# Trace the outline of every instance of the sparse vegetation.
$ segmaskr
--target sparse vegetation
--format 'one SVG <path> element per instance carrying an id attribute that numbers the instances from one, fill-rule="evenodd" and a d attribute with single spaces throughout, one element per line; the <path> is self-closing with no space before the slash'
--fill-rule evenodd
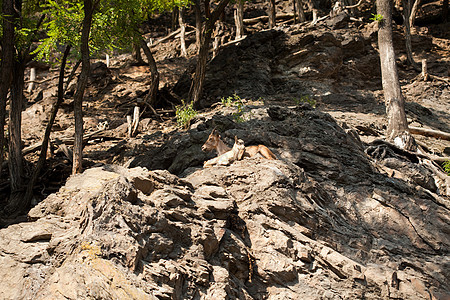
<path id="1" fill-rule="evenodd" d="M 315 108 L 317 103 L 316 104 L 316 100 L 314 99 L 309 95 L 303 95 L 299 98 L 294 98 L 294 102 L 295 102 L 297 106 L 303 103 L 307 103 L 308 104 L 312 107 Z"/>
<path id="2" fill-rule="evenodd" d="M 193 103 L 186 104 L 183 99 L 182 101 L 182 105 L 177 106 L 176 109 L 176 114 L 177 124 L 180 128 L 184 128 L 185 129 L 189 127 L 192 119 L 196 117 L 198 113 L 193 107 Z"/>
<path id="3" fill-rule="evenodd" d="M 235 93 L 231 96 L 227 97 L 223 97 L 221 100 L 222 104 L 226 107 L 235 107 L 237 111 L 233 113 L 233 117 L 235 121 L 235 122 L 240 123 L 245 121 L 245 115 L 244 117 L 245 111 L 245 106 L 243 101 L 240 96 Z"/>
<path id="4" fill-rule="evenodd" d="M 446 173 L 450 176 L 450 160 L 448 161 L 447 161 L 443 163 L 443 167 Z"/>
<path id="5" fill-rule="evenodd" d="M 373 21 L 380 22 L 385 18 L 382 15 L 378 14 L 372 14 L 373 17 L 369 19 L 369 20 Z"/>

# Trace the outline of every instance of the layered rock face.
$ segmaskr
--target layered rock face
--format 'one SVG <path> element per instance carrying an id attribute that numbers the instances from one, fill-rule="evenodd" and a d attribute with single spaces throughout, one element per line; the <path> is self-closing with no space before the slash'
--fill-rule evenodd
<path id="1" fill-rule="evenodd" d="M 0 231 L 0 298 L 8 299 L 443 299 L 450 294 L 450 230 L 449 201 L 439 195 L 435 187 L 423 187 L 410 177 L 396 178 L 381 172 L 364 152 L 364 147 L 357 137 L 343 129 L 328 115 L 302 107 L 294 109 L 273 107 L 248 131 L 243 124 L 223 129 L 224 137 L 236 135 L 244 141 L 267 144 L 277 155 L 280 160 L 267 160 L 257 157 L 235 162 L 229 167 L 217 166 L 207 169 L 185 166 L 181 170 L 186 175 L 182 178 L 162 170 L 149 171 L 141 167 L 105 166 L 91 169 L 69 179 L 65 186 L 32 209 L 29 214 L 30 222 L 13 225 Z M 187 135 L 209 134 L 211 119 Z M 192 147 L 179 143 L 181 158 Z"/>

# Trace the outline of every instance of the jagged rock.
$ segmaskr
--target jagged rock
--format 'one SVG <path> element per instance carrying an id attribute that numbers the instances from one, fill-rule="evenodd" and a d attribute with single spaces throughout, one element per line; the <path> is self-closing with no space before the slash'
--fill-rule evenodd
<path id="1" fill-rule="evenodd" d="M 143 167 L 127 168 L 111 165 L 90 169 L 69 179 L 65 186 L 32 209 L 29 214 L 30 222 L 13 225 L 0 231 L 0 298 L 9 299 L 183 299 L 187 298 L 210 299 L 384 299 L 439 299 L 450 293 L 449 276 L 449 208 L 439 202 L 436 192 L 417 185 L 415 181 L 405 181 L 379 172 L 377 164 L 366 155 L 361 141 L 340 127 L 329 115 L 313 110 L 306 105 L 292 109 L 281 107 L 269 108 L 264 118 L 226 128 L 223 137 L 227 141 L 236 135 L 251 143 L 263 143 L 273 149 L 279 160 L 268 160 L 256 157 L 235 162 L 227 167 L 195 168 L 190 159 L 182 168 L 192 168 L 184 179 L 162 170 L 149 171 Z M 195 130 L 178 135 L 161 148 L 182 154 L 183 147 L 199 147 L 210 131 L 214 120 L 213 116 Z"/>

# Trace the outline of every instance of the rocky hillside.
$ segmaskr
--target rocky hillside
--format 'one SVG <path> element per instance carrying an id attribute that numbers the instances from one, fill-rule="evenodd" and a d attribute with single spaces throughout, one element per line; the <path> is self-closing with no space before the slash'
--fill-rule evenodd
<path id="1" fill-rule="evenodd" d="M 274 30 L 264 30 L 262 22 L 247 27 L 245 40 L 221 48 L 208 65 L 202 104 L 208 107 L 200 112 L 184 130 L 176 126 L 175 109 L 188 92 L 195 62 L 194 34 L 188 35 L 188 58 L 180 57 L 179 38 L 167 39 L 152 46 L 161 76 L 157 105 L 152 109 L 143 103 L 149 88 L 149 68 L 132 60 L 128 53 L 112 57 L 109 69 L 99 57 L 92 61 L 92 72 L 83 107 L 86 135 L 90 137 L 84 148 L 84 173 L 69 177 L 72 165 L 64 150 L 70 149 L 73 132 L 73 97 L 76 81 L 70 83 L 52 133 L 53 150 L 35 190 L 34 207 L 21 221 L 0 218 L 0 299 L 326 299 L 450 299 L 450 177 L 436 171 L 440 167 L 422 154 L 405 152 L 383 141 L 386 120 L 379 65 L 375 24 L 341 14 L 315 24 L 278 25 Z M 447 23 L 424 26 L 424 19 L 418 18 L 411 38 L 416 61 L 426 58 L 431 80 L 424 81 L 417 77 L 419 73 L 407 64 L 402 28 L 394 26 L 397 61 L 410 126 L 450 132 L 450 37 Z M 57 69 L 37 69 L 37 87 L 26 95 L 28 102 L 22 116 L 26 176 L 30 175 L 49 112 L 56 98 Z M 276 154 L 278 160 L 268 160 L 258 157 L 237 161 L 229 166 L 201 167 L 204 161 L 216 155 L 200 150 L 214 127 L 220 132 L 225 143 L 231 146 L 236 135 L 248 145 L 264 144 Z M 420 136 L 415 137 L 424 153 L 435 158 L 450 157 L 450 141 Z M 140 106 L 142 114 L 137 136 L 127 137 L 126 116 L 131 114 L 135 106 Z M 246 12 L 246 19 L 266 14 L 258 0 Z M 8 181 L 0 183 L 0 206 L 5 205 L 9 192 Z M 439 10 L 441 3 L 424 3 L 422 14 L 428 9 Z M 168 33 L 151 31 L 148 37 L 158 40 Z M 0 178 L 8 178 L 6 166 Z M 229 106 L 220 104 L 229 97 Z M 225 41 L 232 39 L 230 31 Z"/>
<path id="2" fill-rule="evenodd" d="M 149 171 L 143 167 L 125 168 L 114 164 L 95 167 L 69 179 L 64 187 L 44 200 L 29 212 L 30 222 L 12 225 L 0 231 L 0 298 L 5 299 L 446 299 L 450 294 L 450 202 L 439 187 L 439 181 L 431 180 L 429 170 L 414 157 L 380 142 L 365 146 L 353 130 L 343 128 L 328 114 L 301 105 L 294 108 L 275 106 L 255 110 L 250 130 L 241 123 L 234 123 L 231 115 L 211 115 L 160 148 L 185 149 L 197 154 L 197 159 L 207 158 L 199 149 L 214 125 L 221 130 L 226 141 L 235 135 L 250 143 L 264 143 L 276 153 L 278 160 L 253 158 L 235 162 L 231 165 L 206 168 L 191 167 L 190 155 L 183 151 L 169 167 L 182 177 L 160 170 Z M 163 161 L 155 152 L 149 161 Z M 134 161 L 138 165 L 146 165 L 142 157 Z"/>

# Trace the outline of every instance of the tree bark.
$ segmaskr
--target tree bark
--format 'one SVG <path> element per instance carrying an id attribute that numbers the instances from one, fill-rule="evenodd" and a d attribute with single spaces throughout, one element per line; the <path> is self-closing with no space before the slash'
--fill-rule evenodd
<path id="1" fill-rule="evenodd" d="M 185 39 L 186 33 L 186 24 L 184 18 L 185 13 L 185 9 L 183 8 L 182 7 L 179 11 L 179 24 L 181 29 L 180 36 L 181 52 L 181 56 L 186 57 L 187 57 L 186 43 Z"/>
<path id="2" fill-rule="evenodd" d="M 67 45 L 62 60 L 60 68 L 58 86 L 57 99 L 52 108 L 47 126 L 44 135 L 39 158 L 27 187 L 24 200 L 24 205 L 27 209 L 30 205 L 33 194 L 33 188 L 42 169 L 45 163 L 46 159 L 49 141 L 52 127 L 56 118 L 57 113 L 60 106 L 63 101 L 64 93 L 64 76 L 67 59 L 68 55 L 69 55 L 71 46 Z"/>
<path id="3" fill-rule="evenodd" d="M 14 62 L 14 0 L 3 0 L 2 10 L 3 32 L 1 44 L 2 49 L 1 53 L 0 88 L 0 178 L 4 157 L 4 149 L 6 145 L 5 134 L 4 130 L 5 126 L 7 95 L 11 84 Z"/>
<path id="4" fill-rule="evenodd" d="M 449 19 L 448 18 L 449 12 L 448 14 L 449 6 L 449 0 L 443 0 L 442 15 L 442 21 L 445 22 Z"/>
<path id="5" fill-rule="evenodd" d="M 243 21 L 244 11 L 244 4 L 243 0 L 238 0 L 236 4 L 236 8 L 234 16 L 235 17 L 236 35 L 236 39 L 237 39 L 241 38 L 244 34 L 244 25 Z"/>
<path id="6" fill-rule="evenodd" d="M 148 47 L 144 40 L 141 40 L 141 46 L 147 58 L 151 73 L 151 82 L 149 94 L 146 96 L 145 101 L 153 107 L 156 102 L 157 98 L 156 98 L 159 86 L 159 74 L 156 63 L 150 49 Z"/>
<path id="7" fill-rule="evenodd" d="M 24 104 L 23 89 L 24 91 L 24 74 L 25 68 L 23 62 L 17 61 L 16 60 L 13 72 L 13 77 L 11 89 L 11 97 L 9 115 L 9 127 L 8 125 L 9 133 L 9 166 L 11 185 L 11 194 L 21 191 L 23 187 L 23 158 L 22 151 L 21 128 L 21 117 Z"/>
<path id="8" fill-rule="evenodd" d="M 412 51 L 411 32 L 410 22 L 411 16 L 411 0 L 403 0 L 403 14 L 405 39 L 405 43 L 408 63 L 412 66 L 417 70 L 420 70 L 418 65 L 415 61 L 413 57 Z"/>
<path id="9" fill-rule="evenodd" d="M 405 105 L 399 82 L 392 37 L 392 0 L 377 0 L 377 13 L 384 18 L 379 22 L 378 41 L 380 56 L 383 89 L 388 120 L 388 125 L 386 133 L 387 140 L 395 143 L 401 147 L 396 141 L 396 138 L 406 139 L 405 145 L 416 144 L 408 142 L 413 138 L 409 133 L 405 110 Z"/>
<path id="10" fill-rule="evenodd" d="M 81 45 L 82 67 L 79 79 L 77 85 L 77 90 L 74 96 L 74 105 L 75 127 L 75 133 L 73 157 L 73 164 L 72 173 L 74 174 L 81 173 L 82 169 L 82 152 L 83 144 L 82 146 L 83 132 L 83 119 L 82 104 L 85 90 L 88 82 L 88 78 L 90 71 L 89 37 L 94 9 L 94 3 L 90 0 L 84 0 L 84 16 L 81 37 Z"/>
<path id="11" fill-rule="evenodd" d="M 415 19 L 419 5 L 420 5 L 421 0 L 415 0 L 413 6 L 411 10 L 410 17 L 410 27 L 411 29 L 414 25 Z"/>
<path id="12" fill-rule="evenodd" d="M 273 29 L 276 25 L 276 7 L 275 0 L 269 0 L 268 14 L 269 18 L 269 29 Z"/>
<path id="13" fill-rule="evenodd" d="M 176 6 L 175 6 L 172 11 L 171 26 L 171 27 L 170 31 L 173 32 L 176 28 L 177 21 L 179 16 L 179 8 Z M 172 2 L 174 2 L 173 0 Z"/>
<path id="14" fill-rule="evenodd" d="M 230 1 L 231 0 L 221 0 L 216 8 L 207 20 L 203 32 L 203 37 L 199 40 L 201 40 L 197 63 L 194 77 L 191 86 L 189 94 L 189 100 L 193 103 L 194 107 L 199 108 L 200 104 L 200 99 L 202 94 L 206 68 L 207 61 L 211 38 L 212 32 L 214 28 L 215 23 Z"/>
<path id="15" fill-rule="evenodd" d="M 200 48 L 202 43 L 201 38 L 202 40 L 202 20 L 201 7 L 200 0 L 195 0 L 194 11 L 195 9 L 195 22 L 196 26 L 195 27 L 196 35 L 196 39 L 197 53 L 201 52 L 200 51 Z"/>
<path id="16" fill-rule="evenodd" d="M 134 43 L 133 46 L 134 58 L 138 64 L 144 64 L 144 62 L 142 58 L 141 52 L 141 48 L 139 43 Z"/>
<path id="17" fill-rule="evenodd" d="M 299 20 L 299 22 L 304 22 L 306 21 L 306 17 L 303 8 L 303 4 L 302 0 L 294 0 L 295 5 L 295 9 L 297 13 Z"/>

